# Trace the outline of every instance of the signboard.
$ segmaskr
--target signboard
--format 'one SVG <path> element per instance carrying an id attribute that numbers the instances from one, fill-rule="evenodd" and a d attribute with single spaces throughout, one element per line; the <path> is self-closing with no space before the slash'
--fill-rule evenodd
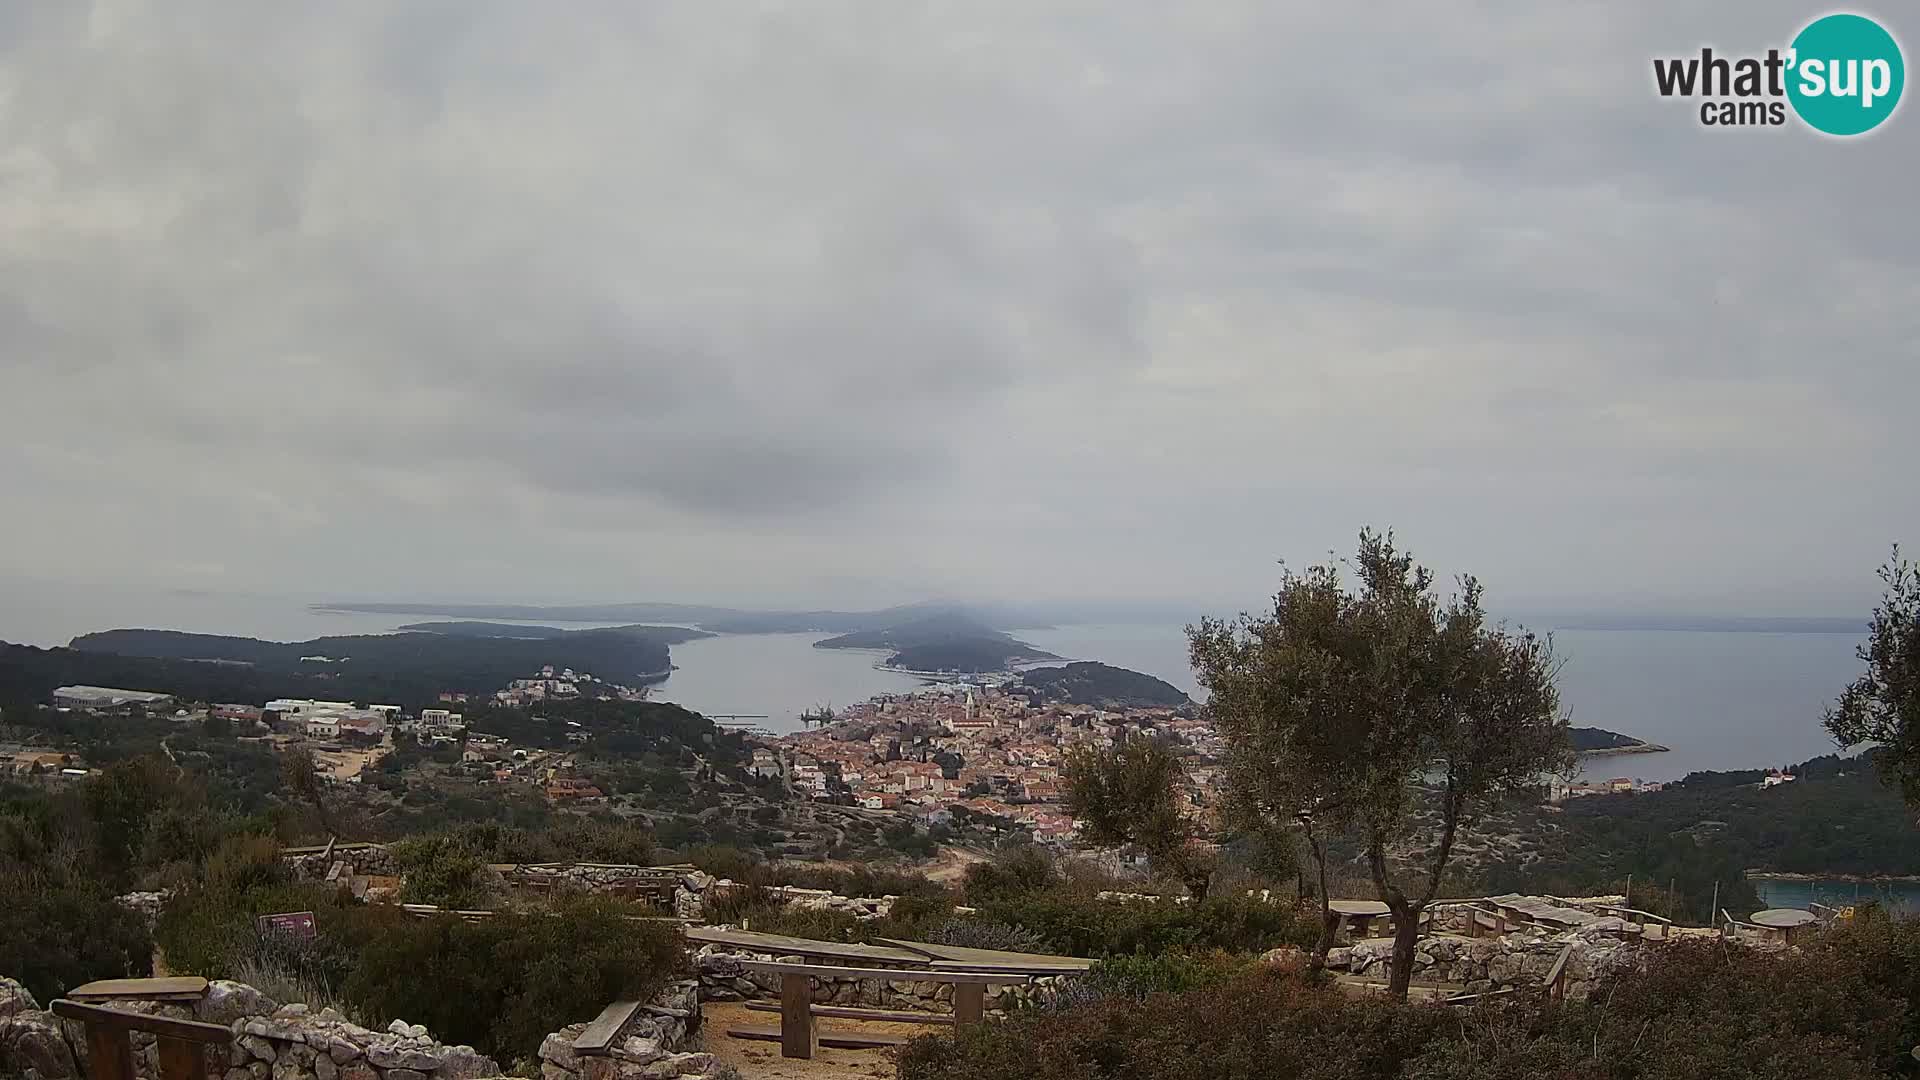
<path id="1" fill-rule="evenodd" d="M 277 934 L 300 940 L 312 940 L 317 934 L 314 912 L 309 911 L 262 915 L 257 918 L 258 933 L 263 937 Z"/>

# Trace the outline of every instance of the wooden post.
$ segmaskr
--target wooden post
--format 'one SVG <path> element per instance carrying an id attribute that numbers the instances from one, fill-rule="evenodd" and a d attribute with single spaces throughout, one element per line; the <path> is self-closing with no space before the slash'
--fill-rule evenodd
<path id="1" fill-rule="evenodd" d="M 812 997 L 810 977 L 800 973 L 787 973 L 782 976 L 781 1053 L 784 1058 L 813 1059 L 818 1048 L 811 1007 Z"/>
<path id="2" fill-rule="evenodd" d="M 1714 921 L 1714 913 L 1719 910 L 1718 899 L 1719 886 L 1717 880 L 1714 884 L 1712 900 L 1709 912 L 1709 922 Z"/>
<path id="3" fill-rule="evenodd" d="M 984 1016 L 985 984 L 976 982 L 955 984 L 954 989 L 955 1026 L 983 1022 Z"/>
<path id="4" fill-rule="evenodd" d="M 1633 875 L 1630 871 L 1627 877 L 1625 886 L 1624 895 L 1623 906 L 1630 908 L 1632 907 L 1631 891 Z"/>
<path id="5" fill-rule="evenodd" d="M 126 1029 L 89 1024 L 85 1028 L 89 1051 L 88 1080 L 135 1080 L 129 1035 Z"/>
<path id="6" fill-rule="evenodd" d="M 206 1070 L 202 1043 L 164 1036 L 157 1038 L 160 1080 L 205 1080 Z"/>

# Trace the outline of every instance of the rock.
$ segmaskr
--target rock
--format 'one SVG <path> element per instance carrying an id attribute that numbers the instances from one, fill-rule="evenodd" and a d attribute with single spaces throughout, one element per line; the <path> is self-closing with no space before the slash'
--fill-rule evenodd
<path id="1" fill-rule="evenodd" d="M 626 1038 L 610 1051 L 611 1055 L 623 1061 L 644 1065 L 655 1061 L 665 1055 L 657 1040 L 634 1036 Z"/>
<path id="2" fill-rule="evenodd" d="M 669 1059 L 663 1059 L 654 1062 L 643 1067 L 640 1074 L 644 1080 L 665 1080 L 678 1077 L 680 1073 L 676 1063 Z"/>
<path id="3" fill-rule="evenodd" d="M 25 1012 L 36 1012 L 40 1009 L 34 997 L 23 984 L 12 978 L 0 977 L 0 1018 L 10 1017 Z"/>
<path id="4" fill-rule="evenodd" d="M 580 1060 L 572 1048 L 572 1041 L 584 1029 L 584 1025 L 570 1025 L 568 1027 L 547 1035 L 540 1045 L 536 1055 L 543 1061 L 552 1063 L 570 1072 L 577 1072 L 581 1067 Z"/>
<path id="5" fill-rule="evenodd" d="M 1326 961 L 1328 967 L 1343 968 L 1349 966 L 1351 962 L 1352 951 L 1351 947 L 1337 947 L 1329 950 Z"/>
<path id="6" fill-rule="evenodd" d="M 392 1020 L 386 1030 L 390 1033 L 403 1036 L 411 1035 L 411 1026 L 403 1020 L 399 1019 Z"/>
<path id="7" fill-rule="evenodd" d="M 266 1063 L 274 1063 L 279 1055 L 272 1042 L 263 1036 L 250 1032 L 239 1037 L 236 1044 L 250 1056 Z"/>
<path id="8" fill-rule="evenodd" d="M 1293 946 L 1284 946 L 1267 951 L 1259 957 L 1259 963 L 1269 966 L 1282 966 L 1286 967 L 1305 966 L 1309 957 L 1305 951 Z"/>
<path id="9" fill-rule="evenodd" d="M 417 1070 L 405 1068 L 394 1068 L 386 1071 L 384 1080 L 426 1080 L 426 1073 Z"/>
<path id="10" fill-rule="evenodd" d="M 434 1075 L 441 1080 L 474 1080 L 474 1078 L 499 1076 L 503 1071 L 500 1066 L 491 1059 L 480 1054 L 470 1046 L 460 1045 L 442 1050 L 440 1064 Z"/>
<path id="11" fill-rule="evenodd" d="M 223 1080 L 251 1080 L 252 1074 L 246 1067 L 242 1066 L 230 1068 L 223 1074 Z"/>
<path id="12" fill-rule="evenodd" d="M 338 1080 L 380 1080 L 379 1073 L 363 1061 L 357 1061 L 352 1064 L 344 1066 L 339 1071 Z"/>
<path id="13" fill-rule="evenodd" d="M 7 1075 L 36 1075 L 42 1080 L 70 1080 L 80 1075 L 79 1065 L 61 1030 L 58 1020 L 49 1013 L 22 1010 L 0 1019 L 0 1065 L 5 1065 Z"/>
<path id="14" fill-rule="evenodd" d="M 330 1038 L 327 1046 L 328 1056 L 337 1065 L 345 1065 L 359 1058 L 364 1054 L 361 1046 L 345 1038 L 336 1035 Z"/>
<path id="15" fill-rule="evenodd" d="M 337 1080 L 338 1066 L 329 1055 L 323 1054 L 316 1057 L 313 1063 L 314 1072 L 318 1080 Z"/>
<path id="16" fill-rule="evenodd" d="M 254 1080 L 266 1080 L 270 1077 L 272 1066 L 265 1061 L 253 1061 L 248 1067 L 250 1074 Z"/>
<path id="17" fill-rule="evenodd" d="M 576 1074 L 550 1061 L 546 1061 L 541 1064 L 541 1073 L 543 1080 L 576 1080 Z"/>
<path id="18" fill-rule="evenodd" d="M 699 1052 L 679 1055 L 673 1059 L 678 1075 L 685 1076 L 703 1074 L 714 1065 L 714 1054 Z"/>
<path id="19" fill-rule="evenodd" d="M 372 1065 L 390 1072 L 397 1070 L 413 1070 L 423 1072 L 432 1072 L 440 1065 L 440 1059 L 432 1053 L 397 1043 L 383 1042 L 369 1046 L 366 1050 L 366 1060 Z"/>
<path id="20" fill-rule="evenodd" d="M 310 1008 L 304 1003 L 288 1003 L 274 1012 L 276 1016 L 297 1018 L 306 1016 Z"/>
<path id="21" fill-rule="evenodd" d="M 751 996 L 760 992 L 760 987 L 753 980 L 743 977 L 733 979 L 732 987 L 735 991 L 744 996 Z"/>
<path id="22" fill-rule="evenodd" d="M 271 1074 L 272 1080 L 317 1080 L 313 1071 L 287 1056 L 283 1056 L 272 1065 Z"/>

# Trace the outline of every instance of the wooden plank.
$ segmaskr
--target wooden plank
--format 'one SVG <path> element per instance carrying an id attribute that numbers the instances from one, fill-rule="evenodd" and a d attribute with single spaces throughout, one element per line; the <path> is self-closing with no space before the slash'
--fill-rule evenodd
<path id="1" fill-rule="evenodd" d="M 1443 999 L 1443 1004 L 1452 1005 L 1462 1005 L 1499 997 L 1512 996 L 1517 993 L 1517 988 L 1509 987 L 1493 991 L 1475 994 L 1462 994 Z"/>
<path id="2" fill-rule="evenodd" d="M 886 1049 L 904 1046 L 909 1040 L 906 1036 L 876 1033 L 842 1033 L 822 1030 L 818 1035 L 818 1042 L 821 1047 L 847 1049 Z M 744 1026 L 728 1027 L 726 1034 L 734 1038 L 778 1042 L 782 1040 L 781 1031 L 776 1027 Z"/>
<path id="3" fill-rule="evenodd" d="M 1013 977 L 1006 981 L 1019 982 L 1031 978 L 1084 974 L 1090 969 L 1091 963 L 1086 967 L 1065 967 L 1050 965 L 986 964 L 967 962 L 935 960 L 931 965 L 937 972 L 959 971 L 1008 975 Z"/>
<path id="4" fill-rule="evenodd" d="M 1565 970 L 1574 948 L 1570 943 L 1560 953 L 1546 975 L 1543 981 L 1551 997 L 1558 999 L 1562 997 Z"/>
<path id="5" fill-rule="evenodd" d="M 928 981 L 958 985 L 975 984 L 1015 984 L 1029 981 L 1026 975 L 978 972 L 845 967 L 760 961 L 742 961 L 740 966 L 747 970 L 769 974 L 797 974 L 821 978 L 845 978 L 899 981 Z"/>
<path id="6" fill-rule="evenodd" d="M 782 1058 L 809 1059 L 814 1058 L 817 1048 L 815 1025 L 813 1021 L 810 980 L 806 975 L 795 972 L 786 972 L 782 978 L 781 1018 L 780 1029 Z"/>
<path id="7" fill-rule="evenodd" d="M 722 944 L 778 955 L 794 955 L 922 966 L 927 963 L 927 956 L 901 948 L 829 942 L 782 935 L 739 930 L 726 930 L 709 927 L 693 927 L 686 931 L 687 940 L 708 944 Z"/>
<path id="8" fill-rule="evenodd" d="M 954 995 L 954 1014 L 956 1026 L 980 1023 L 984 1017 L 984 997 L 985 985 L 977 983 L 956 984 Z"/>
<path id="9" fill-rule="evenodd" d="M 205 1080 L 206 1074 L 204 1043 L 162 1036 L 157 1041 L 160 1080 Z"/>
<path id="10" fill-rule="evenodd" d="M 887 1022 L 917 1024 L 952 1025 L 955 1021 L 951 1014 L 922 1013 L 825 1005 L 813 1005 L 810 1010 L 814 1016 L 842 1018 Z M 746 1002 L 745 1007 L 748 1011 L 781 1012 L 781 1005 L 769 1002 Z"/>
<path id="11" fill-rule="evenodd" d="M 964 967 L 971 970 L 998 970 L 1004 967 L 1014 970 L 1045 969 L 1064 972 L 1083 971 L 1091 968 L 1095 961 L 1087 958 L 1058 955 L 968 948 L 900 939 L 876 938 L 881 943 L 924 955 L 934 961 L 933 966 Z"/>
<path id="12" fill-rule="evenodd" d="M 209 983 L 204 977 L 189 977 L 140 978 L 100 980 L 87 983 L 70 991 L 66 996 L 69 1000 L 84 1001 L 115 1000 L 119 999 L 142 1000 L 188 996 L 195 998 L 205 996 Z"/>
<path id="13" fill-rule="evenodd" d="M 85 1029 L 88 1046 L 88 1080 L 135 1080 L 129 1035 L 127 1029 L 89 1022 Z M 60 1003 L 56 1001 L 54 1012 L 61 1016 L 57 1007 Z"/>
<path id="14" fill-rule="evenodd" d="M 50 1006 L 50 1011 L 62 1018 L 84 1022 L 91 1028 L 103 1028 L 121 1032 L 137 1030 L 178 1039 L 227 1046 L 233 1035 L 226 1026 L 116 1010 L 57 998 Z"/>
<path id="15" fill-rule="evenodd" d="M 621 1030 L 642 1006 L 640 1001 L 616 1001 L 605 1008 L 573 1041 L 572 1048 L 577 1055 L 597 1056 L 606 1054 Z"/>

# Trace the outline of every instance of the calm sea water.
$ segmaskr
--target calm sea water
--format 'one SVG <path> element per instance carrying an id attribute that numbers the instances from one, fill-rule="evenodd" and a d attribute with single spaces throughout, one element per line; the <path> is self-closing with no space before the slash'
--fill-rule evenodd
<path id="1" fill-rule="evenodd" d="M 1563 705 L 1576 725 L 1605 728 L 1669 747 L 1669 752 L 1583 758 L 1583 775 L 1593 778 L 1629 776 L 1651 781 L 1677 780 L 1693 770 L 1777 767 L 1834 751 L 1818 722 L 1823 710 L 1861 670 L 1853 651 L 1862 639 L 1856 635 L 1664 631 L 1555 631 L 1555 652 L 1565 662 L 1558 679 Z M 1068 626 L 1018 635 L 1049 651 L 1074 658 L 1099 660 L 1152 674 L 1196 695 L 1181 626 Z"/>
<path id="2" fill-rule="evenodd" d="M 1676 779 L 1693 770 L 1779 767 L 1833 750 L 1818 723 L 1822 710 L 1859 671 L 1856 635 L 1580 630 L 1555 633 L 1563 704 L 1578 725 L 1607 728 L 1671 747 L 1667 753 L 1587 758 L 1584 772 L 1591 777 L 1631 776 L 1654 781 Z M 379 633 L 422 617 L 314 612 L 306 607 L 319 597 L 0 583 L 0 640 L 43 645 L 63 644 L 77 634 L 117 627 L 145 627 L 299 640 L 332 634 Z M 874 654 L 811 648 L 819 634 L 779 634 L 708 638 L 673 647 L 676 670 L 656 694 L 706 713 L 766 714 L 770 731 L 794 730 L 800 711 L 822 704 L 843 705 L 919 685 L 915 679 L 874 669 Z M 1067 658 L 1096 660 L 1153 674 L 1197 696 L 1182 626 L 1170 624 L 1071 625 L 1018 633 L 1024 639 Z"/>
<path id="3" fill-rule="evenodd" d="M 1807 908 L 1810 903 L 1816 902 L 1833 907 L 1844 907 L 1861 903 L 1876 902 L 1892 910 L 1908 913 L 1920 912 L 1920 882 L 1904 881 L 1874 882 L 1858 882 L 1839 880 L 1790 881 L 1758 879 L 1751 882 L 1762 901 L 1770 907 Z"/>

